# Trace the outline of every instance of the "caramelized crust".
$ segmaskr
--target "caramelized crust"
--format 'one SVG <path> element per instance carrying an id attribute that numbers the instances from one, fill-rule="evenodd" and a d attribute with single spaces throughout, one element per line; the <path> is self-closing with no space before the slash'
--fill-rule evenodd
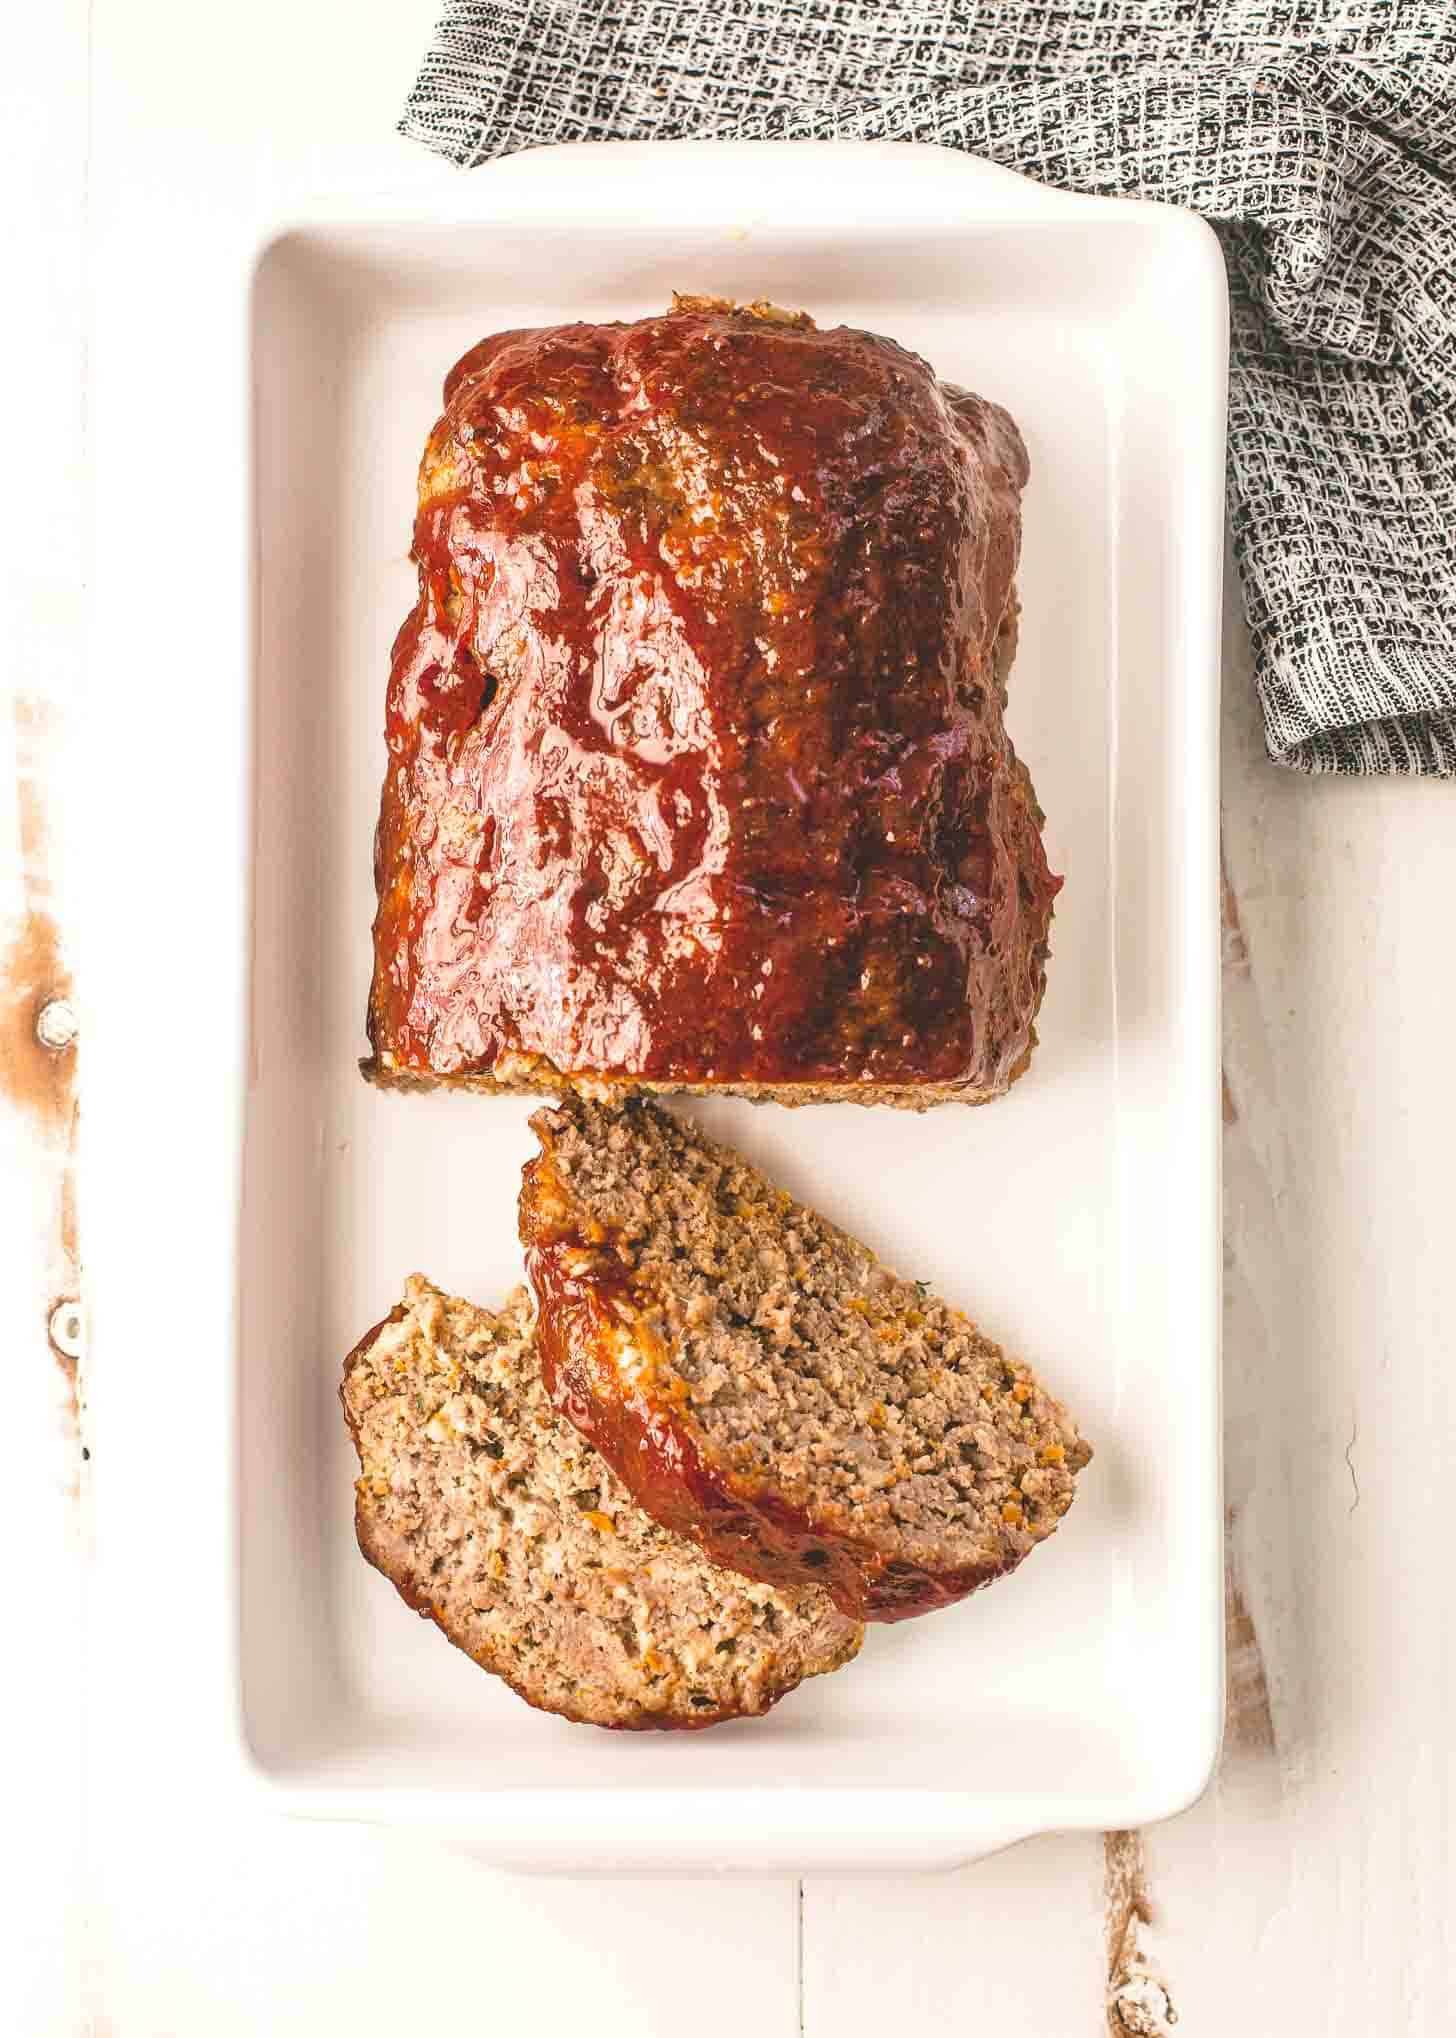
<path id="1" fill-rule="evenodd" d="M 926 363 L 887 339 L 778 312 L 683 298 L 658 319 L 496 334 L 455 366 L 422 465 L 414 543 L 421 593 L 395 644 L 387 710 L 388 761 L 376 845 L 375 965 L 368 1020 L 377 1079 L 530 1088 L 625 1086 L 734 1088 L 793 1101 L 834 1094 L 911 1104 L 999 1095 L 1027 1063 L 1054 896 L 1033 791 L 1002 727 L 1026 456 L 1014 424 L 994 404 L 939 385 Z"/>

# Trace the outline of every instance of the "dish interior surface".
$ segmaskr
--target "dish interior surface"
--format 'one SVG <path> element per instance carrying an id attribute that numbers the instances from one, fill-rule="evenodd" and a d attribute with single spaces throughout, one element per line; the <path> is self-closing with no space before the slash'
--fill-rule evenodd
<path id="1" fill-rule="evenodd" d="M 384 1816 L 389 1793 L 585 1792 L 610 1821 L 613 1792 L 860 1792 L 866 1822 L 883 1792 L 955 1793 L 984 1832 L 1151 1818 L 1197 1794 L 1212 1758 L 1218 1715 L 1213 1001 L 1200 956 L 1214 929 L 1204 853 L 1210 733 L 1209 644 L 1188 638 L 1218 564 L 1209 536 L 1206 387 L 1188 397 L 1214 342 L 1188 343 L 1188 305 L 1209 299 L 1205 248 L 1142 214 L 863 233 L 479 225 L 306 228 L 264 249 L 252 295 L 256 562 L 256 860 L 241 1262 L 239 1548 L 242 1725 L 253 1759 L 274 1782 L 321 1800 L 365 1791 Z M 1031 454 L 1008 726 L 1046 809 L 1049 858 L 1064 877 L 1034 1064 L 1004 1102 L 925 1113 L 690 1100 L 681 1106 L 909 1275 L 929 1281 L 1037 1368 L 1097 1447 L 1069 1517 L 1013 1578 L 951 1610 L 871 1633 L 855 1666 L 802 1688 L 769 1718 L 695 1736 L 611 1736 L 535 1714 L 413 1616 L 356 1554 L 352 1524 L 353 1457 L 336 1400 L 342 1356 L 393 1305 L 410 1270 L 489 1305 L 521 1278 L 514 1206 L 531 1099 L 377 1093 L 356 1074 L 370 970 L 371 846 L 383 766 L 383 703 L 391 640 L 416 596 L 409 547 L 416 465 L 450 364 L 489 330 L 660 311 L 673 288 L 772 301 L 892 335 L 1017 418 Z"/>

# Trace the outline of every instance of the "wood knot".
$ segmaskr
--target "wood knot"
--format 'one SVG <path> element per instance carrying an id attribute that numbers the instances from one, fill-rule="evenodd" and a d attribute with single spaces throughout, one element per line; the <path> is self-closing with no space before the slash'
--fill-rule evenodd
<path id="1" fill-rule="evenodd" d="M 1129 2038 L 1163 2038 L 1178 2021 L 1177 2014 L 1162 1984 L 1150 1975 L 1143 1974 L 1128 1978 L 1110 1996 L 1108 2005 L 1110 2030 L 1118 2038 L 1125 2032 Z"/>

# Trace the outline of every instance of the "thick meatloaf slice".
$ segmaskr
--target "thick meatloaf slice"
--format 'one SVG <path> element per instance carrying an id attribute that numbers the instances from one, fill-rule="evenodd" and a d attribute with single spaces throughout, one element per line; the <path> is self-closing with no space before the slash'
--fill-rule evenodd
<path id="1" fill-rule="evenodd" d="M 638 1508 L 601 1459 L 551 1408 L 537 1366 L 529 1298 L 521 1288 L 497 1315 L 445 1294 L 413 1275 L 400 1304 L 347 1358 L 340 1395 L 362 1468 L 356 1487 L 356 1526 L 361 1551 L 415 1609 L 532 1705 L 576 1721 L 618 1728 L 697 1728 L 766 1711 L 807 1677 L 835 1669 L 857 1654 L 863 1632 L 820 1591 L 757 1584 L 713 1566 L 695 1545 L 661 1528 Z"/>
<path id="2" fill-rule="evenodd" d="M 573 1098 L 532 1118 L 543 1150 L 524 1170 L 520 1228 L 538 1301 L 541 1366 L 557 1406 L 591 1439 L 648 1513 L 746 1575 L 782 1585 L 818 1582 L 855 1618 L 895 1620 L 954 1601 L 1010 1571 L 1058 1525 L 1091 1452 L 1064 1408 L 958 1310 L 886 1269 L 868 1249 L 774 1187 L 739 1155 L 643 1098 L 618 1108 Z"/>
<path id="3" fill-rule="evenodd" d="M 365 1073 L 380 1084 L 562 1092 L 725 1091 L 795 1103 L 835 1098 L 910 1106 L 998 1097 L 1028 1064 L 1044 984 L 1053 897 L 1035 792 L 1003 726 L 1027 456 L 1015 424 L 996 404 L 940 383 L 926 362 L 888 338 L 773 310 L 696 297 L 636 323 L 506 332 L 480 342 L 453 370 L 421 465 L 414 542 L 420 596 L 395 643 L 386 712 L 387 763 L 376 842 L 377 913 Z"/>

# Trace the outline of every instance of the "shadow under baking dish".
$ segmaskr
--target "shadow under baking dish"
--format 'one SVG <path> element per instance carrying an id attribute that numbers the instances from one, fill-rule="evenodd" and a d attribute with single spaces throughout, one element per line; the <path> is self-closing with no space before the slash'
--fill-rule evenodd
<path id="1" fill-rule="evenodd" d="M 1188 403 L 1187 299 L 1210 293 L 1206 249 L 1143 208 L 1114 215 L 872 233 L 519 226 L 344 225 L 291 232 L 264 249 L 252 292 L 257 580 L 254 949 L 241 1246 L 239 1664 L 243 1732 L 255 1765 L 299 1809 L 481 1824 L 530 1798 L 574 1808 L 554 1852 L 567 1863 L 599 1858 L 583 1835 L 620 1818 L 623 1792 L 648 1796 L 612 1857 L 641 1864 L 684 1858 L 668 1793 L 705 1793 L 708 1806 L 753 1792 L 768 1832 L 780 1804 L 805 1859 L 820 1798 L 869 1836 L 925 1793 L 959 1806 L 963 1844 L 925 1843 L 937 1860 L 1045 1825 L 1130 1822 L 1176 1808 L 1201 1786 L 1216 1740 L 1219 1678 L 1212 994 L 1197 948 L 1212 932 L 1210 880 L 1212 650 L 1186 637 L 1212 573 L 1203 413 Z M 1011 1580 L 953 1610 L 870 1635 L 858 1664 L 804 1687 L 768 1719 L 696 1736 L 612 1736 L 535 1714 L 413 1616 L 356 1553 L 351 1520 L 354 1461 L 335 1398 L 343 1354 L 392 1304 L 411 1269 L 490 1305 L 520 1278 L 514 1207 L 520 1166 L 533 1149 L 526 1100 L 377 1094 L 358 1079 L 373 907 L 370 850 L 383 765 L 383 697 L 390 643 L 416 592 L 408 552 L 415 468 L 450 363 L 486 330 L 660 310 L 673 288 L 770 299 L 891 334 L 1016 415 L 1032 453 L 1020 584 L 1024 613 L 1007 723 L 1045 804 L 1050 861 L 1064 875 L 1039 1049 L 1028 1076 L 1002 1104 L 914 1116 L 837 1107 L 788 1112 L 723 1100 L 684 1105 L 908 1274 L 929 1280 L 1040 1369 L 1097 1447 L 1071 1515 Z M 751 1847 L 724 1839 L 728 1865 L 771 1865 L 783 1849 Z M 882 1858 L 914 1859 L 915 1837 L 902 1830 Z M 521 1833 L 487 1850 L 531 1861 Z M 826 1856 L 878 1858 L 873 1837 Z"/>

